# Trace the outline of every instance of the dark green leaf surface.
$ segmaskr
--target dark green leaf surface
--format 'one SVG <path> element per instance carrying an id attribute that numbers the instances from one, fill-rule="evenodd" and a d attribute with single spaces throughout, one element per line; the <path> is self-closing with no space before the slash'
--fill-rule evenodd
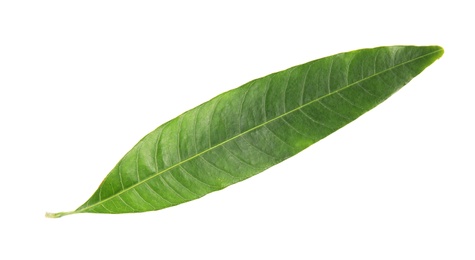
<path id="1" fill-rule="evenodd" d="M 158 210 L 195 199 L 248 178 L 294 155 L 357 118 L 389 97 L 442 55 L 443 49 L 437 46 L 394 46 L 359 50 L 323 58 L 254 80 L 240 87 L 224 93 L 162 125 L 147 135 L 125 155 L 107 176 L 89 200 L 73 212 L 47 213 L 50 218 L 76 213 L 122 213 Z"/>

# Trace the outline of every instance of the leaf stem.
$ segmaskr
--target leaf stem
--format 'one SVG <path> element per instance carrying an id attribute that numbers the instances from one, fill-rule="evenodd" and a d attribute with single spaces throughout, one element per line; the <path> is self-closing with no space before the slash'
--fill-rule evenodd
<path id="1" fill-rule="evenodd" d="M 75 211 L 72 211 L 68 212 L 64 212 L 52 213 L 46 212 L 45 217 L 48 218 L 60 218 L 60 217 L 76 213 Z"/>

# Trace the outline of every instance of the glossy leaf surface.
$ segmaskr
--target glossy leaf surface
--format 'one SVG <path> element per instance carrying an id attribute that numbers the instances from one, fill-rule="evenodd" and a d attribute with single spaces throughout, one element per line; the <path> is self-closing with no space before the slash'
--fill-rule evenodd
<path id="1" fill-rule="evenodd" d="M 224 93 L 162 125 L 147 135 L 123 157 L 107 176 L 89 200 L 73 212 L 47 213 L 50 218 L 76 213 L 117 213 L 140 212 L 158 210 L 199 198 L 207 194 L 248 178 L 294 155 L 357 118 L 389 97 L 442 55 L 443 49 L 437 46 L 394 46 L 359 50 L 326 57 L 254 80 L 240 87 Z"/>

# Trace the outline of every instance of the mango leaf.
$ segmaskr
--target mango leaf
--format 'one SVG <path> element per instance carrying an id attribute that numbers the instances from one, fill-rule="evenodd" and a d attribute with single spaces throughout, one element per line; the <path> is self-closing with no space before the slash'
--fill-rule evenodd
<path id="1" fill-rule="evenodd" d="M 224 93 L 184 113 L 160 126 L 140 140 L 118 163 L 106 177 L 91 198 L 73 212 L 47 213 L 47 217 L 57 217 L 77 213 L 123 213 L 153 211 L 169 207 L 193 200 L 246 179 L 294 155 L 357 118 L 389 97 L 442 55 L 444 50 L 438 46 L 394 46 L 358 50 L 327 57 L 296 66 L 249 82 L 240 87 Z"/>

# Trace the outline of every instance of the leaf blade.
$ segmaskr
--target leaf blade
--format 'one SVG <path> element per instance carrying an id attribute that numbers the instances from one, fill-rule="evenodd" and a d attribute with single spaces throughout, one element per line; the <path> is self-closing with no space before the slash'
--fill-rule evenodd
<path id="1" fill-rule="evenodd" d="M 359 117 L 389 97 L 443 54 L 443 48 L 436 46 L 395 46 L 359 50 L 327 57 L 304 64 L 251 81 L 240 87 L 224 93 L 162 125 L 147 135 L 121 159 L 90 199 L 74 212 L 116 213 L 139 212 L 162 209 L 195 199 L 248 178 L 290 157 Z"/>

